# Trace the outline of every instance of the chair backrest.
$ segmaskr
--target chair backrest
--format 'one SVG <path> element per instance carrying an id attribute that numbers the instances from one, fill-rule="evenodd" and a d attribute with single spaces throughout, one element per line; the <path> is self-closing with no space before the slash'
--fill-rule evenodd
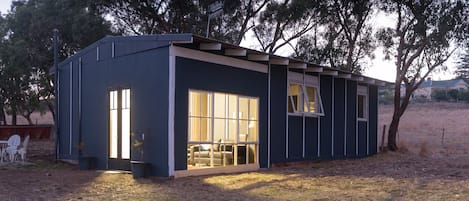
<path id="1" fill-rule="evenodd" d="M 11 136 L 10 136 L 7 142 L 8 142 L 8 146 L 11 147 L 18 147 L 20 145 L 21 141 L 21 139 L 19 135 L 15 134 Z"/>
<path id="2" fill-rule="evenodd" d="M 27 135 L 23 142 L 22 147 L 25 151 L 26 150 L 28 146 L 30 138 L 29 134 L 28 137 Z"/>

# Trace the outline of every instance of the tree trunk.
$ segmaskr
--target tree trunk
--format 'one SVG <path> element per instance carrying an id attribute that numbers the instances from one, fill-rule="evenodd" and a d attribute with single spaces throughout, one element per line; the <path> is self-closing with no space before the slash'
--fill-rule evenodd
<path id="1" fill-rule="evenodd" d="M 0 125 L 5 125 L 7 124 L 6 119 L 6 117 L 4 109 L 4 105 L 0 103 Z"/>
<path id="2" fill-rule="evenodd" d="M 398 150 L 396 138 L 400 119 L 397 115 L 396 117 L 396 113 L 394 113 L 393 116 L 388 132 L 388 149 L 391 151 L 396 151 Z"/>
<path id="3" fill-rule="evenodd" d="M 11 114 L 12 118 L 12 125 L 17 125 L 17 113 L 16 109 L 13 109 Z"/>
<path id="4" fill-rule="evenodd" d="M 33 121 L 31 119 L 31 113 L 23 115 L 22 115 L 28 122 L 29 125 L 33 125 Z"/>
<path id="5" fill-rule="evenodd" d="M 56 121 L 55 114 L 56 116 L 55 111 L 55 109 L 54 104 L 53 104 L 48 101 L 47 104 L 47 106 L 52 115 L 54 124 L 55 126 L 56 122 L 54 121 Z"/>

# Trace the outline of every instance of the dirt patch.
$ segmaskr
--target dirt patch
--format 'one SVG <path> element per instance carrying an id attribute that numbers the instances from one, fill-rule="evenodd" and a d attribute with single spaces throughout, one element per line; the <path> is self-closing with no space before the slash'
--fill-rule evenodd
<path id="1" fill-rule="evenodd" d="M 465 105 L 455 106 L 442 106 L 429 104 L 421 106 L 411 106 L 405 115 L 400 134 L 401 148 L 407 147 L 407 151 L 382 153 L 368 158 L 349 160 L 326 161 L 299 164 L 295 166 L 279 167 L 248 173 L 205 176 L 173 179 L 161 178 L 151 178 L 135 180 L 128 173 L 112 173 L 101 171 L 80 171 L 76 166 L 53 162 L 53 141 L 32 141 L 28 157 L 31 164 L 0 167 L 0 200 L 355 200 L 467 200 L 469 193 L 469 164 L 467 126 L 464 122 L 468 119 L 469 112 Z M 443 124 L 448 132 L 442 145 L 438 129 Z M 390 116 L 390 108 L 380 108 L 380 120 Z"/>

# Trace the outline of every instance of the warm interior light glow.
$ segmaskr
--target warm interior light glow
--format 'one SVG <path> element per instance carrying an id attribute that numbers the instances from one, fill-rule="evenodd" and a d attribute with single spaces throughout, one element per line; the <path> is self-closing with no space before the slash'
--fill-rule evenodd
<path id="1" fill-rule="evenodd" d="M 117 130 L 118 124 L 117 95 L 117 91 L 111 91 L 110 94 L 110 148 L 109 157 L 112 158 L 117 158 L 118 153 L 117 148 L 118 150 L 118 128 Z"/>
<path id="2" fill-rule="evenodd" d="M 189 91 L 188 122 L 188 136 L 187 159 L 188 169 L 195 169 L 225 166 L 233 166 L 247 164 L 257 163 L 258 141 L 258 117 L 259 103 L 258 98 L 242 96 L 233 94 L 227 94 L 211 92 L 195 91 Z"/>
<path id="3" fill-rule="evenodd" d="M 130 120 L 130 89 L 127 89 L 122 91 L 122 125 L 121 138 L 122 142 L 121 146 L 122 150 L 122 159 L 130 159 L 130 134 L 131 130 L 130 125 L 131 121 Z"/>

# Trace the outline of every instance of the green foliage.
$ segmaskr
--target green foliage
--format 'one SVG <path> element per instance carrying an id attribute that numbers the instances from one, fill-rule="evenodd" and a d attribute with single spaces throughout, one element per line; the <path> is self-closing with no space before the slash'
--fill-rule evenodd
<path id="1" fill-rule="evenodd" d="M 459 60 L 456 72 L 458 78 L 467 79 L 469 79 L 469 42 L 466 42 L 465 52 L 464 53 L 460 55 L 460 60 Z"/>
<path id="2" fill-rule="evenodd" d="M 324 8 L 327 6 L 324 1 L 298 0 L 272 1 L 266 6 L 253 30 L 255 37 L 261 46 L 262 51 L 270 53 L 275 53 L 280 48 L 286 45 L 290 45 L 291 41 L 298 39 L 316 27 L 326 19 L 327 10 Z"/>
<path id="3" fill-rule="evenodd" d="M 381 89 L 380 88 L 378 96 L 379 94 L 378 100 L 380 105 L 381 104 L 386 104 L 384 105 L 392 104 L 394 97 L 393 91 L 389 89 Z"/>
<path id="4" fill-rule="evenodd" d="M 447 91 L 447 95 L 450 100 L 453 101 L 458 101 L 459 99 L 459 90 L 457 89 L 451 89 Z"/>
<path id="5" fill-rule="evenodd" d="M 86 46 L 110 33 L 110 26 L 89 2 L 76 0 L 63 1 L 55 0 L 34 0 L 24 1 L 20 0 L 12 2 L 11 12 L 7 14 L 0 29 L 2 35 L 1 62 L 0 76 L 2 76 L 0 88 L 7 109 L 14 117 L 20 113 L 28 119 L 29 115 L 40 107 L 42 102 L 48 103 L 49 110 L 53 108 L 51 99 L 54 97 L 53 78 L 49 73 L 49 68 L 53 66 L 53 49 L 52 32 L 56 27 L 59 31 L 60 43 L 59 58 L 64 59 L 75 53 L 80 49 Z"/>
<path id="6" fill-rule="evenodd" d="M 448 90 L 440 89 L 436 89 L 438 90 L 433 90 L 431 96 L 432 96 L 432 100 L 440 102 L 443 101 L 451 101 L 458 102 L 460 101 L 469 102 L 469 90 L 467 89 L 464 90 L 460 89 L 452 89 Z"/>
<path id="7" fill-rule="evenodd" d="M 208 6 L 217 0 L 200 1 L 186 0 L 162 0 L 158 1 L 150 0 L 99 0 L 93 1 L 100 12 L 111 15 L 114 19 L 114 27 L 120 32 L 129 35 L 133 35 L 171 33 L 192 33 L 205 36 L 208 17 Z M 222 16 L 211 19 L 210 33 L 210 37 L 235 44 L 239 44 L 248 30 L 252 29 L 253 20 L 258 17 L 261 10 L 271 1 L 269 0 L 232 0 L 228 1 L 223 1 L 224 5 Z"/>
<path id="8" fill-rule="evenodd" d="M 460 90 L 458 94 L 458 98 L 461 102 L 462 101 L 469 103 L 469 90 Z"/>
<path id="9" fill-rule="evenodd" d="M 376 46 L 374 37 L 372 37 L 372 26 L 369 21 L 374 9 L 374 1 L 370 0 L 351 1 L 343 0 L 338 1 L 327 1 L 326 12 L 327 12 L 326 21 L 314 29 L 313 32 L 302 37 L 297 44 L 295 57 L 315 63 L 329 65 L 333 67 L 358 73 L 362 72 L 365 68 L 364 59 L 374 57 L 373 52 Z"/>
<path id="10" fill-rule="evenodd" d="M 446 90 L 441 90 L 442 89 L 438 90 L 433 90 L 431 94 L 432 100 L 440 102 L 443 101 L 448 101 L 449 99 L 449 98 L 447 94 Z"/>

